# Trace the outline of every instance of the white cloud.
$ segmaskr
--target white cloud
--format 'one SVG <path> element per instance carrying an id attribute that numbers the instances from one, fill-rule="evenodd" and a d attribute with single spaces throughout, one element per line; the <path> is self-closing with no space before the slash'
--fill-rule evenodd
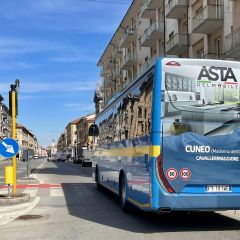
<path id="1" fill-rule="evenodd" d="M 61 83 L 55 82 L 50 83 L 42 82 L 35 82 L 37 83 L 31 82 L 21 82 L 20 85 L 20 93 L 42 93 L 46 92 L 61 93 L 75 92 L 88 91 L 94 90 L 96 87 L 96 82 L 86 81 L 83 83 L 74 81 L 70 81 L 68 82 L 59 82 Z M 1 88 L 3 93 L 9 91 L 9 83 L 0 83 L 0 90 Z"/>
<path id="2" fill-rule="evenodd" d="M 67 46 L 65 46 L 56 42 L 42 40 L 30 39 L 21 38 L 7 37 L 0 37 L 0 55 L 6 56 L 4 55 L 9 54 L 23 54 L 37 52 L 43 52 L 56 51 L 54 52 L 61 50 L 66 49 Z"/>
<path id="3" fill-rule="evenodd" d="M 119 22 L 123 16 L 130 4 L 131 0 L 126 1 L 126 4 L 112 4 L 104 2 L 95 2 L 79 0 L 41 0 L 37 1 L 27 0 L 23 0 L 19 1 L 15 0 L 7 1 L 9 0 L 2 0 L 1 9 L 0 16 L 2 16 L 8 20 L 15 21 L 18 25 L 23 21 L 27 21 L 30 23 L 25 27 L 28 27 L 34 24 L 35 29 L 41 29 L 47 31 L 76 31 L 80 33 L 112 33 L 114 28 Z"/>
<path id="4" fill-rule="evenodd" d="M 92 104 L 88 103 L 90 104 L 80 103 L 67 103 L 63 106 L 66 108 L 78 110 L 93 112 L 94 110 L 94 106 L 93 102 Z"/>
<path id="5" fill-rule="evenodd" d="M 54 57 L 49 59 L 50 61 L 57 62 L 65 63 L 82 62 L 91 62 L 96 63 L 97 61 L 97 56 L 95 57 L 83 52 L 80 56 L 80 54 L 76 54 L 72 56 L 67 55 L 63 56 Z"/>
<path id="6" fill-rule="evenodd" d="M 43 65 L 44 64 L 37 64 L 25 62 L 10 62 L 12 63 L 6 62 L 0 62 L 0 71 L 2 71 L 14 69 L 31 69 L 39 67 Z"/>

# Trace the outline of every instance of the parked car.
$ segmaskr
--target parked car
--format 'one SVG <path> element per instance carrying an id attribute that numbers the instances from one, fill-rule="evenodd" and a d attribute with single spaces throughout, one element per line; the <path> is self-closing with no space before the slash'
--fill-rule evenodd
<path id="1" fill-rule="evenodd" d="M 47 159 L 48 162 L 56 162 L 57 160 L 57 156 L 55 155 L 51 156 L 50 155 Z"/>

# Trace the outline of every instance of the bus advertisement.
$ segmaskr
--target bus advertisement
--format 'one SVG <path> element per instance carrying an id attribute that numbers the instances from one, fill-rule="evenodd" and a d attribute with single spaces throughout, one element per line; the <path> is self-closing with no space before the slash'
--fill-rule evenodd
<path id="1" fill-rule="evenodd" d="M 182 211 L 207 211 L 240 209 L 240 66 L 239 62 L 216 60 L 167 58 L 159 58 L 155 65 L 148 70 L 114 99 L 108 105 L 96 118 L 96 123 L 99 133 L 93 159 L 96 166 L 94 177 L 98 187 L 105 187 L 120 196 L 122 208 L 127 211 L 131 203 L 142 210 L 159 212 Z"/>

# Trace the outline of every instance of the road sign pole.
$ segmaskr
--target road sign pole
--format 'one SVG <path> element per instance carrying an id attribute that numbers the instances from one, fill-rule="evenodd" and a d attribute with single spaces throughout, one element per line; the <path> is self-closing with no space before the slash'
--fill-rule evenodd
<path id="1" fill-rule="evenodd" d="M 16 93 L 15 89 L 13 90 L 12 88 L 11 93 L 11 102 L 12 118 L 12 139 L 16 140 L 16 105 L 15 107 L 16 101 Z M 16 156 L 14 156 L 13 158 L 12 156 L 13 173 L 13 186 L 12 193 L 15 194 L 16 194 L 16 166 L 17 168 L 16 163 Z"/>

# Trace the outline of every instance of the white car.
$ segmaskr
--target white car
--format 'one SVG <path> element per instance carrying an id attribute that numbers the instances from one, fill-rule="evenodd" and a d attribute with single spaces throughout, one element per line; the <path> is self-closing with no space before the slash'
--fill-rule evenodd
<path id="1" fill-rule="evenodd" d="M 56 162 L 57 160 L 57 156 L 55 155 L 51 156 L 50 155 L 47 159 L 48 162 Z"/>
<path id="2" fill-rule="evenodd" d="M 82 166 L 84 166 L 88 165 L 92 166 L 92 160 L 93 152 L 94 151 L 85 149 L 83 150 L 82 159 Z"/>

